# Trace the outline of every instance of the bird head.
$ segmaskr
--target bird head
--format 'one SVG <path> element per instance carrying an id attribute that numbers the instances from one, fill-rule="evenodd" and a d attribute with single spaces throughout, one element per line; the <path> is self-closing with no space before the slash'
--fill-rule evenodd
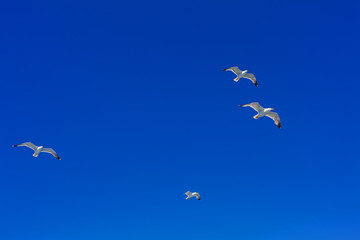
<path id="1" fill-rule="evenodd" d="M 249 70 L 244 70 L 243 73 L 247 73 L 248 71 Z"/>

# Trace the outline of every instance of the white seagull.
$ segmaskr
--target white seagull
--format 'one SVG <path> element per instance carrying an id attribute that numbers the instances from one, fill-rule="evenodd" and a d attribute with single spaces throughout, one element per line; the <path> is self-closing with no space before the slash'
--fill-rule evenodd
<path id="1" fill-rule="evenodd" d="M 277 113 L 273 112 L 270 111 L 275 109 L 271 108 L 262 108 L 258 102 L 254 102 L 252 103 L 241 105 L 238 106 L 241 107 L 250 107 L 254 109 L 254 110 L 258 112 L 259 113 L 252 118 L 257 119 L 260 117 L 266 116 L 274 120 L 274 123 L 278 126 L 276 127 L 281 128 L 281 124 L 279 115 Z"/>
<path id="2" fill-rule="evenodd" d="M 189 197 L 186 198 L 186 200 L 192 197 L 196 197 L 199 201 L 200 199 L 200 194 L 196 192 L 193 192 L 193 193 L 189 191 L 188 190 L 185 194 Z"/>
<path id="3" fill-rule="evenodd" d="M 259 86 L 258 85 L 257 81 L 255 77 L 252 73 L 248 73 L 247 74 L 248 70 L 244 70 L 244 71 L 241 70 L 236 66 L 232 67 L 226 69 L 223 69 L 223 71 L 230 71 L 237 75 L 237 77 L 233 80 L 237 82 L 238 82 L 240 78 L 246 78 L 250 80 L 254 83 L 255 86 Z"/>
<path id="4" fill-rule="evenodd" d="M 51 148 L 45 148 L 42 146 L 37 146 L 30 142 L 26 142 L 21 144 L 15 145 L 13 145 L 13 147 L 17 147 L 24 146 L 28 147 L 35 151 L 33 155 L 34 157 L 38 157 L 39 153 L 42 152 L 50 153 L 51 154 L 59 160 L 61 160 L 60 158 L 55 151 Z"/>

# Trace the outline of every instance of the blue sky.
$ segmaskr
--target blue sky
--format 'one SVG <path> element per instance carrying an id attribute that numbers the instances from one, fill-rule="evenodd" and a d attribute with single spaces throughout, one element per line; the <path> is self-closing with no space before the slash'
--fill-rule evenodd
<path id="1" fill-rule="evenodd" d="M 360 236 L 360 167 L 358 113 L 359 94 L 358 67 L 360 34 L 358 30 L 359 21 L 357 1 L 132 1 L 8 1 L 0 7 L 1 35 L 0 39 L 1 107 L 0 227 L 0 239 L 13 240 L 177 239 L 312 240 L 358 240 Z M 265 107 L 273 107 L 280 115 L 283 127 L 280 131 L 269 118 L 253 119 L 253 109 L 236 107 L 257 100 Z M 26 141 L 54 148 L 61 156 L 62 162 L 45 153 L 33 159 L 31 149 L 10 147 Z M 260 83 L 258 88 L 245 79 L 235 83 L 233 74 L 220 70 L 235 65 L 254 73 Z M 202 201 L 186 200 L 182 194 L 188 190 L 200 192 Z"/>

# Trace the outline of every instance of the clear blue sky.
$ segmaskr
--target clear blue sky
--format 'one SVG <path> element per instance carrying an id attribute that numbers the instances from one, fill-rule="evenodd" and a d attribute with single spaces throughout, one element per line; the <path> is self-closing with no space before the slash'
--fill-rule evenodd
<path id="1" fill-rule="evenodd" d="M 140 240 L 196 239 L 257 240 L 360 240 L 360 208 L 359 97 L 360 93 L 359 68 L 359 3 L 354 1 L 92 1 L 5 1 L 0 6 L 1 35 L 0 40 L 1 107 L 0 228 L 0 240 Z M 253 109 L 236 107 L 257 100 L 265 107 L 273 107 L 280 115 L 283 127 L 280 131 L 269 118 L 253 119 Z M 46 153 L 34 158 L 30 149 L 10 147 L 26 141 L 54 148 L 62 158 L 61 162 Z M 258 89 L 247 80 L 233 82 L 234 74 L 220 70 L 235 65 L 254 73 L 259 83 Z M 200 192 L 203 201 L 185 200 L 182 194 L 188 190 Z"/>

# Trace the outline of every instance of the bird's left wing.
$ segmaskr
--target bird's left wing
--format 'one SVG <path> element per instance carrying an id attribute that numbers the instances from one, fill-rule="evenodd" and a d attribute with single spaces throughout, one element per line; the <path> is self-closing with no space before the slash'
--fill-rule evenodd
<path id="1" fill-rule="evenodd" d="M 258 86 L 258 84 L 256 79 L 254 75 L 255 74 L 250 73 L 246 73 L 243 77 L 249 79 L 253 82 L 255 86 Z"/>
<path id="2" fill-rule="evenodd" d="M 274 112 L 266 112 L 265 116 L 266 116 L 274 120 L 274 123 L 278 126 L 276 127 L 281 128 L 281 123 L 280 118 L 278 114 Z"/>
<path id="3" fill-rule="evenodd" d="M 199 201 L 200 199 L 200 194 L 198 193 L 194 193 L 194 194 Z"/>
<path id="4" fill-rule="evenodd" d="M 59 160 L 61 160 L 57 153 L 51 148 L 44 148 L 43 147 L 42 152 L 46 152 L 51 154 Z"/>

